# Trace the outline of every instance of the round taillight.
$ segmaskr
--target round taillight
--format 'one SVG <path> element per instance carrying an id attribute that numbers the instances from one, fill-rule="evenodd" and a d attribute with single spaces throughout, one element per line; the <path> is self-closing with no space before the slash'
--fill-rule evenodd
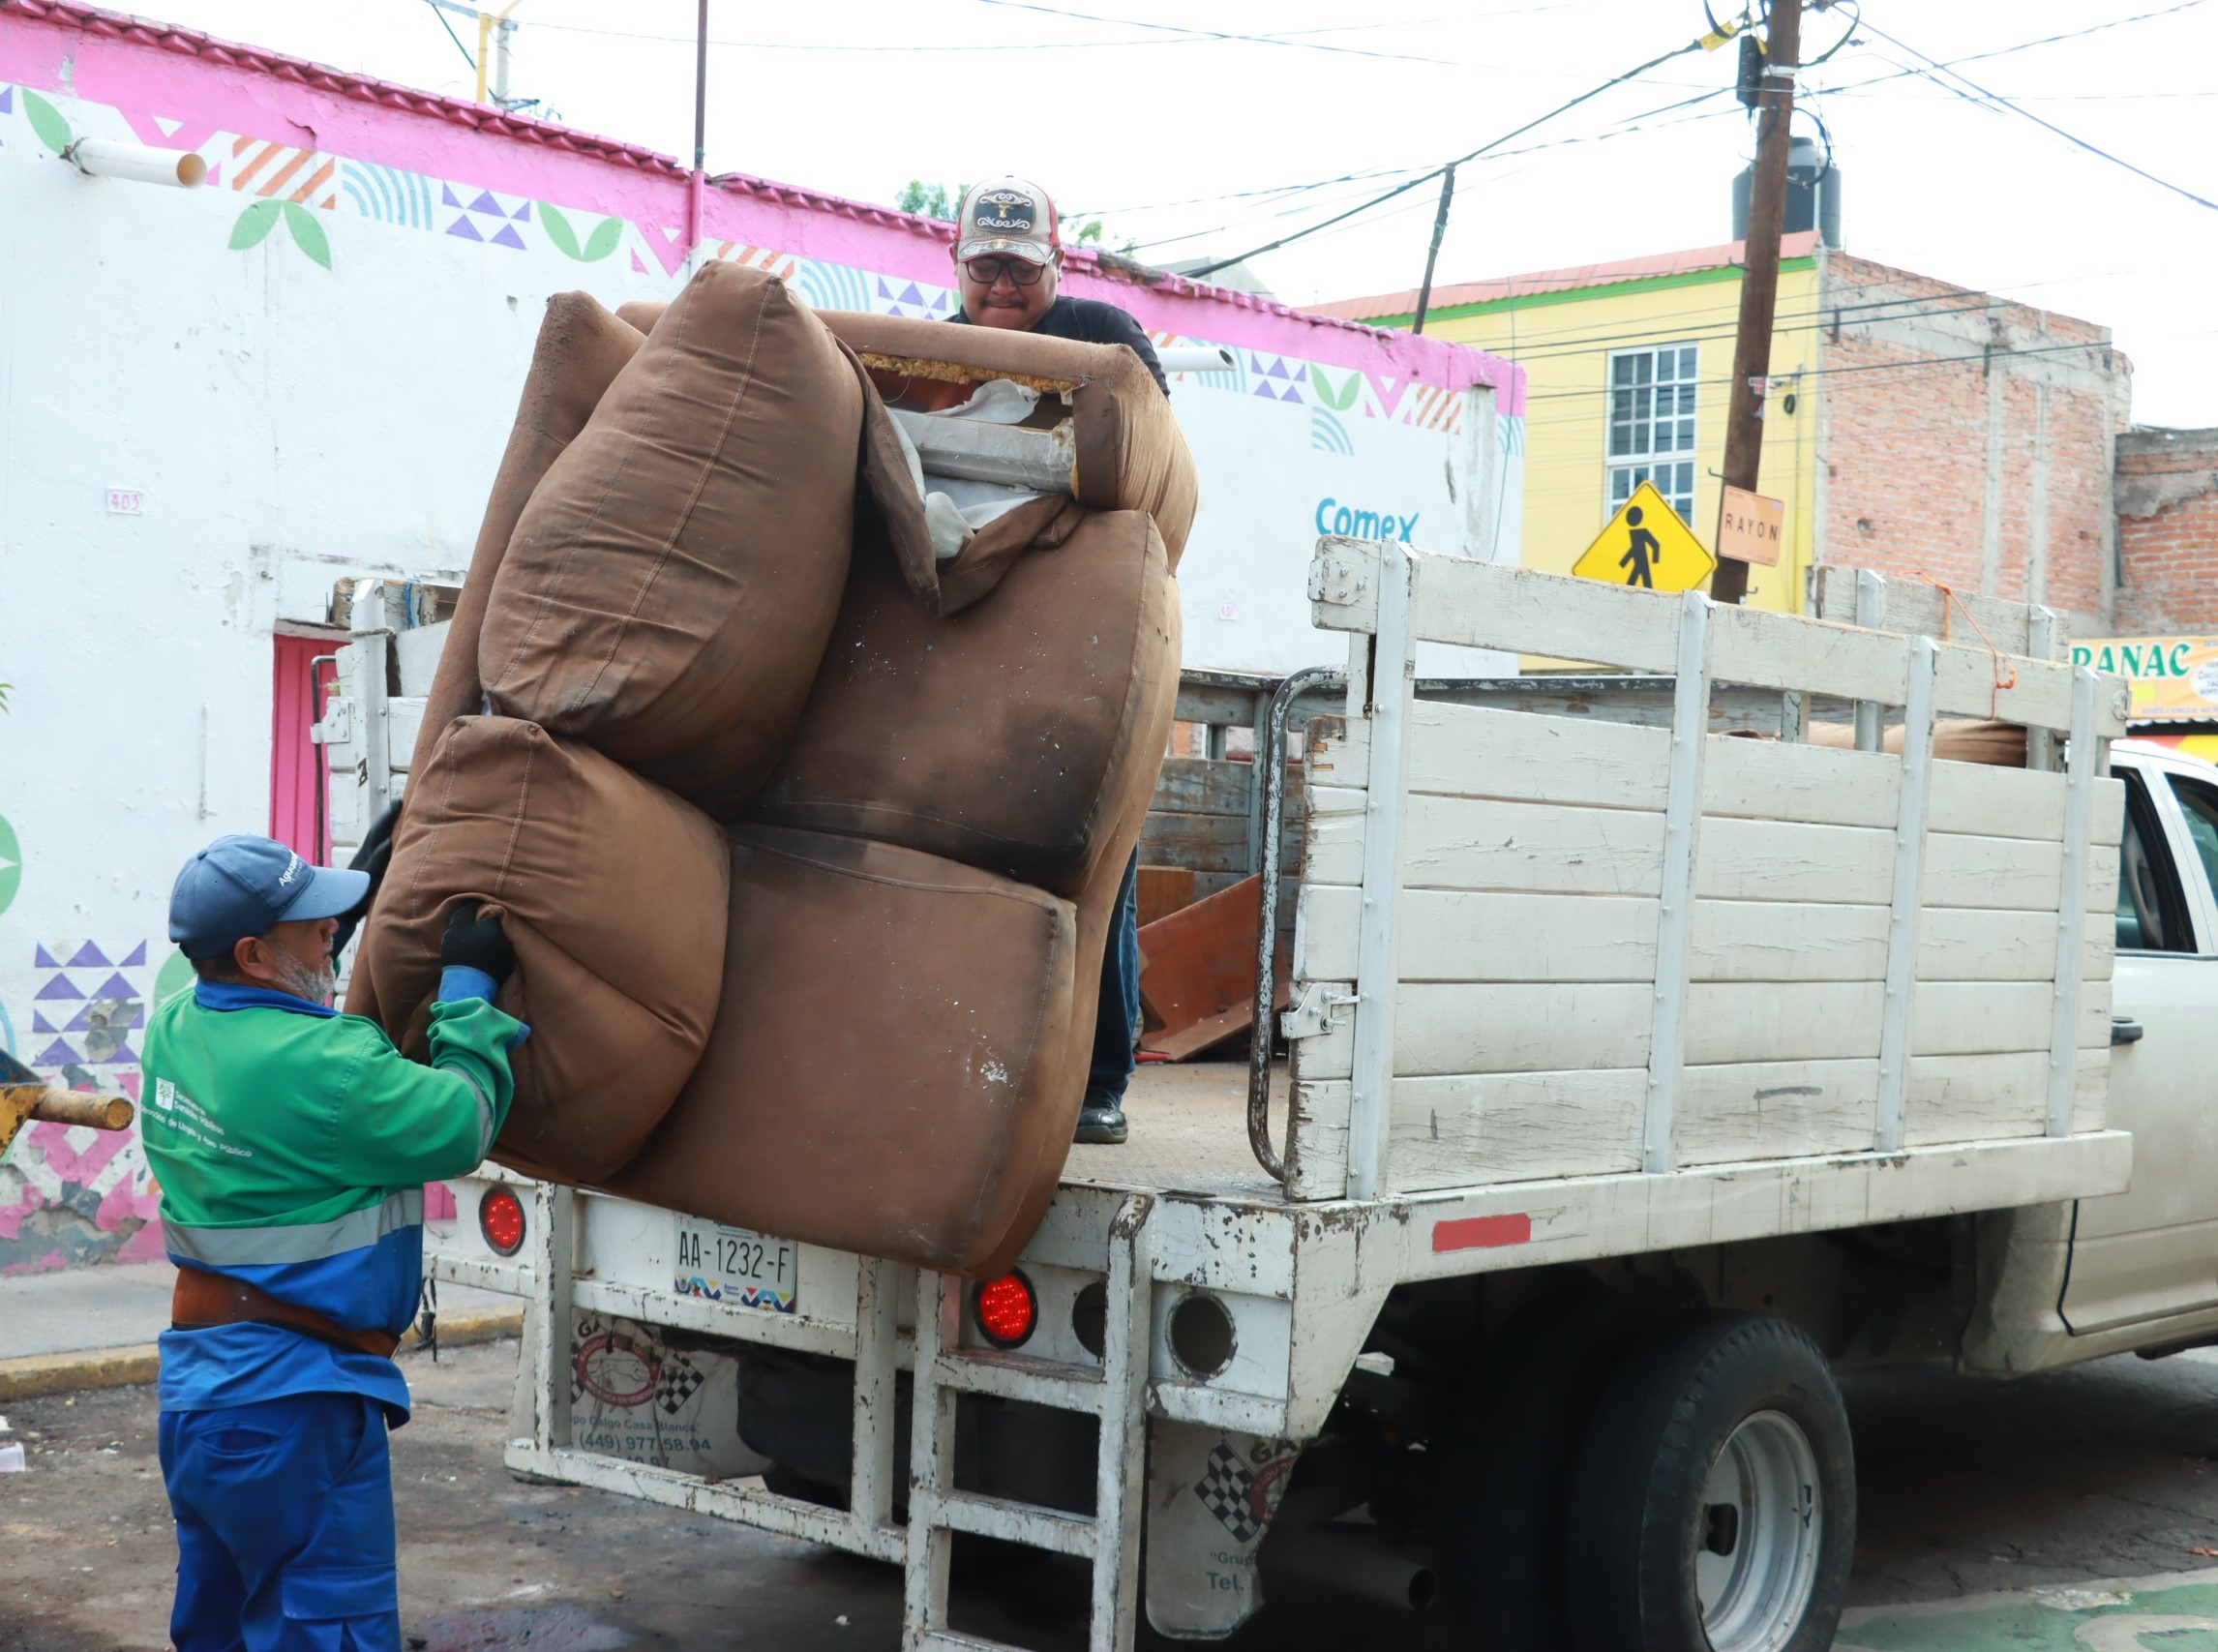
<path id="1" fill-rule="evenodd" d="M 1037 1303 L 1031 1283 L 1021 1273 L 1012 1272 L 978 1287 L 974 1305 L 974 1315 L 979 1331 L 997 1347 L 1013 1348 L 1028 1340 L 1036 1324 Z"/>
<path id="2" fill-rule="evenodd" d="M 485 1194 L 480 1203 L 478 1214 L 481 1232 L 488 1246 L 502 1256 L 514 1255 L 521 1249 L 525 1234 L 525 1219 L 523 1206 L 516 1194 L 504 1187 L 497 1187 Z"/>

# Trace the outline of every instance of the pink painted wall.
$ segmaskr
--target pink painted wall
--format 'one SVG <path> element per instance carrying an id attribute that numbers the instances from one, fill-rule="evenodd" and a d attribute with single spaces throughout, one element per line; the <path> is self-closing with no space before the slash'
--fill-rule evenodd
<path id="1" fill-rule="evenodd" d="M 47 0 L 19 0 L 0 15 L 0 79 L 113 105 L 145 143 L 197 149 L 218 132 L 244 135 L 622 220 L 638 228 L 638 243 L 671 274 L 684 264 L 687 175 L 672 159 L 639 148 L 161 25 L 139 25 L 122 15 Z M 1522 370 L 1467 346 L 1373 329 L 1169 276 L 1141 285 L 1086 250 L 1068 255 L 1070 291 L 1114 299 L 1157 333 L 1359 370 L 1391 408 L 1412 383 L 1459 390 L 1490 383 L 1503 414 L 1522 416 L 1525 393 Z M 798 187 L 731 173 L 711 186 L 703 210 L 704 239 L 948 285 L 947 225 Z"/>

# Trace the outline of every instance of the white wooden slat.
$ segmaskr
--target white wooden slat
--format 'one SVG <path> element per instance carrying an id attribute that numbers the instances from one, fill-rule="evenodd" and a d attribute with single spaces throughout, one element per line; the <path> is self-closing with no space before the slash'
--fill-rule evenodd
<path id="1" fill-rule="evenodd" d="M 1956 645 L 1939 646 L 1935 703 L 1941 715 L 1993 719 L 2050 729 L 2066 729 L 2071 721 L 2071 667 L 1991 653 L 1984 646 L 1963 646 L 1961 640 Z"/>
<path id="2" fill-rule="evenodd" d="M 1815 568 L 1817 616 L 1905 634 L 1920 634 L 1962 642 L 1974 641 L 1981 633 L 2008 653 L 2049 657 L 2031 644 L 2030 621 L 2035 611 L 2032 605 L 1959 591 L 1945 595 L 1939 585 L 1913 577 L 1885 579 L 1845 564 L 1822 564 Z M 1862 619 L 1864 591 L 1875 583 L 1881 597 L 1871 619 Z"/>
<path id="3" fill-rule="evenodd" d="M 1887 904 L 1891 886 L 1894 835 L 1891 831 L 1798 823 L 1718 819 L 1705 828 L 1696 892 L 1707 898 L 1805 903 Z"/>
<path id="4" fill-rule="evenodd" d="M 1420 555 L 1418 571 L 1417 635 L 1430 641 L 1591 661 L 1635 671 L 1667 672 L 1675 655 L 1676 611 L 1661 594 L 1461 557 Z M 1716 622 L 1713 679 L 1900 706 L 1906 694 L 1906 643 L 1903 637 L 1755 609 L 1731 608 Z M 1986 716 L 2054 729 L 2068 728 L 2071 717 L 2070 667 L 2004 654 L 2000 659 L 1975 638 L 1939 644 L 1935 702 L 1942 715 Z M 1315 621 L 1327 629 L 1364 630 L 1375 621 L 1378 544 L 1328 538 L 1319 542 L 1310 576 Z M 2106 693 L 2098 709 L 2096 736 L 2116 738 L 2124 733 L 2124 703 Z"/>
<path id="5" fill-rule="evenodd" d="M 1566 1176 L 1616 1174 L 1637 1169 L 1643 1069 L 1635 1068 L 1400 1078 L 1395 1081 L 1392 1148 L 1394 1190 L 1412 1192 Z M 1865 1059 L 1688 1066 L 1683 1076 L 1674 1156 L 1682 1168 L 1863 1151 L 1873 1136 L 1878 1063 Z M 2045 1111 L 2044 1052 L 1910 1059 L 1905 1096 L 1905 1147 L 2041 1135 Z M 1326 1187 L 1345 1177 L 1345 1083 L 1309 1085 L 1299 1106 L 1302 1175 Z M 2080 1052 L 2077 1131 L 2102 1129 L 2107 1048 Z"/>
<path id="6" fill-rule="evenodd" d="M 1412 795 L 1401 818 L 1404 887 L 1490 888 L 1651 895 L 1658 891 L 1662 860 L 1663 818 L 1660 813 L 1564 807 Z M 1354 886 L 1362 881 L 1362 818 L 1317 813 L 1312 809 L 1304 870 L 1304 881 Z"/>
<path id="7" fill-rule="evenodd" d="M 2061 774 L 1958 762 L 1934 763 L 1928 812 L 1930 828 L 1939 832 L 2055 841 L 2061 837 L 2065 805 L 2065 780 Z"/>
<path id="8" fill-rule="evenodd" d="M 1912 1059 L 1905 1117 L 1904 1145 L 1920 1146 L 2005 1137 L 2033 1137 L 2046 1133 L 2048 1110 L 2048 1056 L 2046 1051 L 1921 1057 Z M 2075 1131 L 2100 1127 L 2108 1052 L 2105 1048 L 2079 1052 L 2075 1059 Z"/>
<path id="9" fill-rule="evenodd" d="M 1924 900 L 1928 907 L 1958 907 L 1990 910 L 2046 910 L 2053 914 L 2060 887 L 2062 855 L 2055 842 L 1933 833 L 1928 842 Z"/>
<path id="10" fill-rule="evenodd" d="M 1658 813 L 1412 796 L 1402 821 L 1404 886 L 1654 895 L 1661 890 L 1664 822 Z M 1697 894 L 1705 898 L 1883 905 L 1889 894 L 1893 833 L 1874 829 L 1719 817 L 1706 824 L 1697 858 Z M 1353 884 L 1360 878 L 1361 826 L 1345 817 L 1312 817 L 1304 877 L 1325 883 Z M 1987 904 L 1971 889 L 1963 904 Z"/>
<path id="11" fill-rule="evenodd" d="M 2053 980 L 2057 929 L 2054 913 L 1929 907 L 1922 917 L 1917 976 L 1922 981 L 2006 980 Z M 2109 978 L 2114 948 L 2114 920 L 2109 914 L 2091 913 L 2085 916 L 2083 940 L 2083 969 L 2088 978 Z"/>
<path id="12" fill-rule="evenodd" d="M 1669 729 L 1603 722 L 1498 707 L 1419 701 L 1413 708 L 1408 775 L 1411 791 L 1433 795 L 1660 811 L 1664 807 L 1671 736 Z"/>
<path id="13" fill-rule="evenodd" d="M 1402 980 L 1647 981 L 1654 977 L 1657 905 L 1646 898 L 1411 889 L 1402 896 L 1400 972 Z M 1690 970 L 1694 980 L 1808 980 L 1878 978 L 1884 971 L 1885 908 L 1702 900 L 1695 902 Z M 1307 886 L 1295 972 L 1304 978 L 1342 978 L 1353 974 L 1356 892 L 1342 886 Z M 2012 915 L 2039 929 L 2047 915 Z M 1998 973 L 1982 967 L 1980 979 Z"/>
<path id="14" fill-rule="evenodd" d="M 1305 791 L 1311 794 L 1311 809 L 1316 809 L 1315 793 L 1326 792 L 1340 796 L 1359 794 L 1368 783 L 1368 728 L 1360 718 L 1321 717 L 1312 719 L 1306 731 L 1304 752 Z"/>
<path id="15" fill-rule="evenodd" d="M 1902 760 L 1894 755 L 1839 750 L 1805 744 L 1713 736 L 1705 759 L 1704 810 L 1710 814 L 1743 818 L 1891 828 L 1896 820 Z"/>
<path id="16" fill-rule="evenodd" d="M 1646 981 L 1653 978 L 1656 904 L 1644 898 L 1412 889 L 1402 896 L 1399 974 L 1404 981 Z M 1701 900 L 1695 906 L 1690 976 L 1699 981 L 1855 980 L 1884 978 L 1888 911 L 1885 907 Z M 2056 928 L 2053 912 L 1928 907 L 1921 917 L 1917 974 L 1920 980 L 2052 980 Z M 1294 972 L 1304 980 L 1353 977 L 1358 891 L 1344 886 L 1309 885 L 1304 889 Z M 2093 910 L 2085 916 L 2082 969 L 2087 980 L 2109 978 L 2114 950 L 2114 921 L 2108 910 Z"/>
<path id="17" fill-rule="evenodd" d="M 1677 654 L 1678 603 L 1670 594 L 1622 587 L 1513 566 L 1424 555 L 1418 566 L 1418 635 L 1424 640 L 1588 661 L 1636 672 L 1671 673 Z"/>
<path id="18" fill-rule="evenodd" d="M 1454 1186 L 1469 1181 L 1508 1181 L 1556 1175 L 1610 1174 L 1639 1168 L 1640 1127 L 1647 1077 L 1643 1069 L 1613 1070 L 1508 1073 L 1397 1079 L 1394 1088 L 1393 1132 L 1394 1187 L 1404 1191 Z"/>
<path id="19" fill-rule="evenodd" d="M 1921 981 L 1912 1005 L 1911 1048 L 1913 1055 L 1973 1055 L 2050 1050 L 2053 997 L 2051 981 Z M 2075 1021 L 2074 1048 L 2107 1040 L 2111 1001 L 2110 982 L 2086 982 Z"/>
<path id="20" fill-rule="evenodd" d="M 1344 1198 L 1347 1182 L 1347 1137 L 1353 1086 L 1344 1078 L 1322 1080 L 1297 1078 L 1289 1092 L 1287 1147 L 1284 1156 L 1287 1194 L 1295 1202 Z"/>
<path id="21" fill-rule="evenodd" d="M 1713 647 L 1712 671 L 1715 681 L 1807 691 L 1900 706 L 1907 692 L 1907 646 L 1903 639 L 1824 621 L 1788 616 L 1754 608 L 1720 608 Z"/>
<path id="22" fill-rule="evenodd" d="M 1593 806 L 1661 809 L 1668 741 L 1666 730 L 1507 709 L 1419 701 L 1412 721 L 1410 787 L 1418 793 Z M 1895 755 L 1713 735 L 1704 758 L 1704 809 L 1706 814 L 1885 827 L 1895 825 L 1901 761 Z M 2061 837 L 2067 782 L 2062 774 L 1945 761 L 1935 765 L 1927 819 L 1933 831 L 2058 841 Z M 1318 779 L 1361 775 L 1368 765 L 1364 729 L 1334 727 Z M 2096 801 L 2094 842 L 2115 845 L 2122 826 L 2122 783 L 2105 780 Z"/>
<path id="23" fill-rule="evenodd" d="M 1677 1147 L 1679 1163 L 1684 1166 L 1866 1150 L 1873 1140 L 1878 1063 L 1870 1058 L 1694 1066 L 1687 1068 Z"/>
<path id="24" fill-rule="evenodd" d="M 1646 1066 L 1649 1042 L 1651 988 L 1645 983 L 1415 983 L 1401 987 L 1394 1071 L 1400 1076 Z M 1853 1058 L 1877 1054 L 1881 981 L 1851 982 L 1694 983 L 1690 987 L 1686 1061 L 1690 1065 Z"/>

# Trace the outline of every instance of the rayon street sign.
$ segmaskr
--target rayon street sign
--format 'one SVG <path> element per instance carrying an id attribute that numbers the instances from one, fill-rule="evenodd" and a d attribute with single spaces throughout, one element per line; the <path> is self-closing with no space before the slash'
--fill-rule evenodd
<path id="1" fill-rule="evenodd" d="M 1650 482 L 1643 481 L 1570 571 L 1575 576 L 1612 584 L 1672 591 L 1695 589 L 1709 578 L 1718 563 Z"/>
<path id="2" fill-rule="evenodd" d="M 1783 501 L 1727 485 L 1723 488 L 1717 547 L 1718 556 L 1751 563 L 1776 567 L 1780 563 L 1784 511 Z"/>

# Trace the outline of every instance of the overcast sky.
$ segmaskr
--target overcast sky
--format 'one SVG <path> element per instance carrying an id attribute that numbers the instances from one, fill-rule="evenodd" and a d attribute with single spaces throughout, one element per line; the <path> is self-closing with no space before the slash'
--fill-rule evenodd
<path id="1" fill-rule="evenodd" d="M 707 164 L 887 203 L 910 177 L 954 184 L 1004 170 L 1029 175 L 1152 261 L 1235 255 L 1318 221 L 1472 148 L 1705 30 L 1700 5 L 1653 0 L 1275 0 L 1269 6 L 1226 0 L 819 0 L 778 7 L 711 0 Z M 2177 0 L 1869 0 L 1866 28 L 1804 82 L 1845 176 L 1844 244 L 1858 255 L 2108 324 L 2134 364 L 2137 423 L 2218 426 L 2218 213 L 2004 110 L 1902 71 L 1925 57 L 1954 64 L 1979 88 L 2195 195 L 2218 202 L 2218 0 L 2040 46 L 2042 38 L 2168 10 Z M 1463 169 L 1437 278 L 1446 283 L 1713 244 L 1729 238 L 1729 183 L 1752 148 L 1727 48 L 1675 58 Z M 694 6 L 683 0 L 519 0 L 512 85 L 576 126 L 683 156 L 691 151 Z M 474 73 L 426 0 L 137 0 L 166 19 L 421 87 L 470 96 Z M 1253 261 L 1279 297 L 1299 303 L 1405 289 L 1420 279 L 1438 186 L 1426 183 L 1378 210 Z M 1805 60 L 1844 41 L 1850 16 L 1840 8 L 1806 18 Z M 473 24 L 447 16 L 471 48 Z"/>

